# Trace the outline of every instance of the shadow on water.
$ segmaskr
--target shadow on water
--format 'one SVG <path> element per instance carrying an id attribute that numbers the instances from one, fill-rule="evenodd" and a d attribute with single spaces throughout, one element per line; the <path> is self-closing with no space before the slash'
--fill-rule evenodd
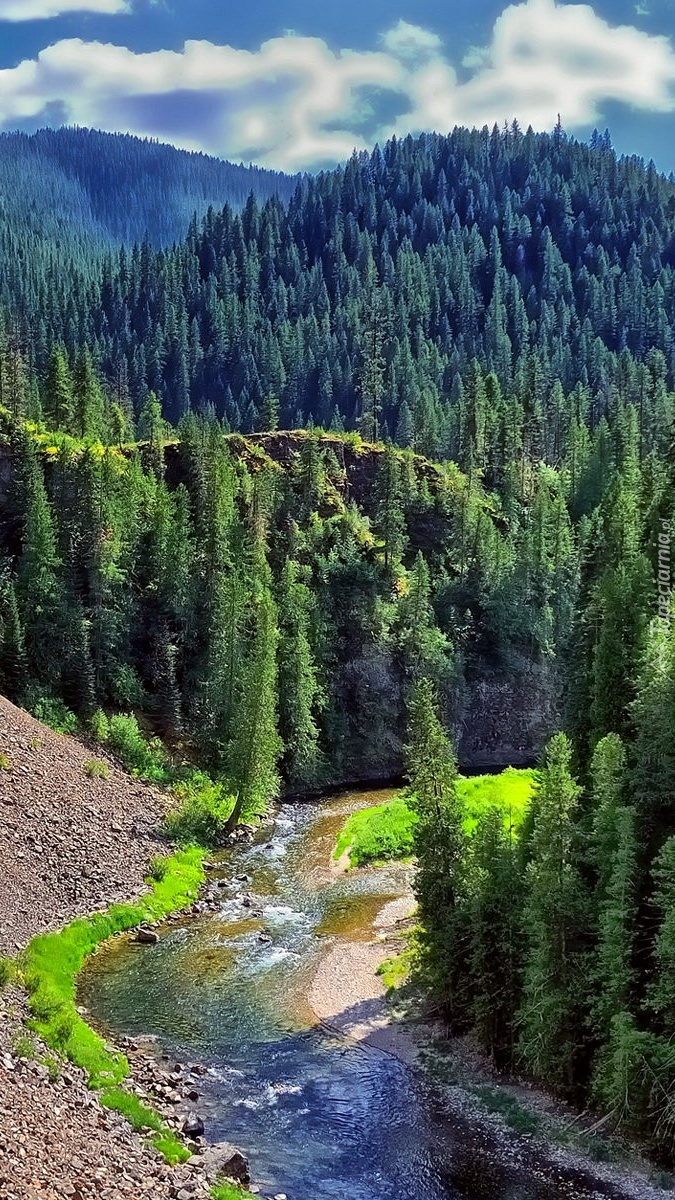
<path id="1" fill-rule="evenodd" d="M 410 867 L 400 864 L 346 874 L 330 870 L 330 860 L 337 833 L 349 812 L 383 801 L 391 792 L 336 796 L 318 805 L 285 806 L 252 847 L 239 847 L 223 855 L 218 870 L 224 883 L 219 913 L 167 927 L 151 950 L 120 938 L 91 960 L 81 979 L 80 998 L 100 1026 L 112 1036 L 154 1035 L 170 1056 L 206 1065 L 200 1106 L 209 1139 L 235 1141 L 250 1157 L 253 1177 L 265 1196 L 283 1192 L 292 1200 L 551 1200 L 590 1195 L 580 1178 L 566 1183 L 532 1163 L 506 1162 L 468 1123 L 449 1117 L 432 1085 L 410 1066 L 373 1047 L 354 1042 L 319 1025 L 306 997 L 323 955 L 338 942 L 371 940 L 373 920 L 386 903 L 407 891 Z M 357 1008 L 340 1016 L 354 1020 L 367 1014 Z M 611 1189 L 596 1188 L 594 1195 L 614 1195 Z"/>

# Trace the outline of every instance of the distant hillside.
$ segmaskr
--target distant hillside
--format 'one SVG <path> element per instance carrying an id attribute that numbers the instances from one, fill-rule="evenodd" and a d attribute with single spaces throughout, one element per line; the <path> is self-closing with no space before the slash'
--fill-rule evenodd
<path id="1" fill-rule="evenodd" d="M 33 134 L 9 133 L 0 135 L 0 191 L 3 218 L 21 217 L 41 233 L 80 232 L 106 240 L 131 244 L 146 237 L 157 248 L 185 237 L 193 213 L 204 214 L 210 205 L 221 209 L 225 203 L 240 209 L 252 191 L 261 202 L 274 195 L 289 199 L 297 183 L 293 177 L 251 166 L 238 165 L 128 135 L 102 133 L 86 129 L 66 128 L 55 130 L 43 129 Z"/>
<path id="2" fill-rule="evenodd" d="M 30 295 L 40 309 L 55 287 L 66 292 L 75 272 L 89 279 L 99 272 L 102 255 L 123 243 L 129 246 L 147 239 L 156 250 L 185 238 L 193 214 L 203 216 L 211 205 L 219 211 L 226 204 L 240 210 L 252 191 L 261 203 L 275 195 L 287 202 L 297 184 L 294 178 L 252 166 L 238 165 L 128 135 L 110 134 L 83 129 L 67 128 L 56 130 L 44 129 L 30 135 L 19 132 L 0 134 L 0 305 L 16 312 L 24 310 Z"/>

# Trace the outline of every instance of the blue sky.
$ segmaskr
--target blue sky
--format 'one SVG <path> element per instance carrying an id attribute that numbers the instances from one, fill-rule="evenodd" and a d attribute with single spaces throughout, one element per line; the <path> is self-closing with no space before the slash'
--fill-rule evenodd
<path id="1" fill-rule="evenodd" d="M 675 0 L 598 0 L 593 6 L 549 0 L 516 0 L 511 4 L 479 0 L 338 0 L 326 5 L 303 0 L 0 0 L 0 128 L 34 129 L 44 124 L 73 123 L 152 136 L 189 148 L 286 170 L 317 169 L 396 133 L 451 129 L 456 124 L 480 125 L 518 118 L 522 126 L 551 129 L 559 111 L 566 129 L 580 137 L 608 124 L 618 150 L 653 158 L 667 172 L 675 168 Z"/>

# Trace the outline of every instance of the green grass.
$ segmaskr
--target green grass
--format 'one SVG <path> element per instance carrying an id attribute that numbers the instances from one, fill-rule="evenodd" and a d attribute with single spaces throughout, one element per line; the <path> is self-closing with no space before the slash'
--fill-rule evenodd
<path id="1" fill-rule="evenodd" d="M 415 818 L 402 793 L 385 804 L 356 812 L 349 817 L 338 839 L 335 854 L 336 860 L 348 851 L 350 864 L 353 867 L 369 863 L 410 857 L 412 853 L 413 831 Z"/>
<path id="2" fill-rule="evenodd" d="M 151 1143 L 163 1156 L 170 1166 L 187 1161 L 191 1156 L 190 1152 L 164 1123 L 156 1112 L 144 1104 L 137 1096 L 121 1087 L 113 1087 L 103 1091 L 99 1098 L 102 1105 L 121 1114 L 137 1132 L 152 1133 Z"/>
<path id="3" fill-rule="evenodd" d="M 0 957 L 0 992 L 4 989 L 12 979 L 14 969 L 11 960 L 5 957 Z"/>
<path id="4" fill-rule="evenodd" d="M 11 762 L 7 754 L 3 752 L 0 752 L 0 770 L 11 771 Z"/>
<path id="5" fill-rule="evenodd" d="M 396 991 L 406 984 L 411 974 L 417 955 L 417 948 L 415 935 L 417 931 L 411 930 L 406 933 L 406 945 L 400 952 L 385 960 L 376 970 L 376 975 L 381 978 L 384 985 L 388 991 Z"/>
<path id="6" fill-rule="evenodd" d="M 196 896 L 204 876 L 202 865 L 203 850 L 193 847 L 178 852 L 168 860 L 168 867 L 162 879 L 152 881 L 152 890 L 133 904 L 113 905 L 104 913 L 74 921 L 58 933 L 42 935 L 33 939 L 21 957 L 19 965 L 29 994 L 30 1026 L 48 1046 L 84 1070 L 92 1088 L 110 1088 L 118 1085 L 128 1076 L 129 1068 L 125 1056 L 111 1049 L 79 1015 L 76 1008 L 76 979 L 87 957 L 104 941 L 116 933 L 131 929 L 143 921 L 154 921 L 187 906 Z"/>
<path id="7" fill-rule="evenodd" d="M 123 1115 L 136 1131 L 151 1131 L 160 1135 L 164 1128 L 162 1120 L 157 1113 L 142 1103 L 136 1095 L 120 1087 L 115 1087 L 103 1091 L 99 1098 L 102 1105 Z"/>
<path id="8" fill-rule="evenodd" d="M 337 860 L 347 851 L 350 866 L 355 867 L 360 865 L 410 857 L 412 853 L 415 816 L 404 793 L 400 793 L 386 804 L 363 810 L 349 817 L 338 839 L 335 852 Z M 458 790 L 465 812 L 464 826 L 468 835 L 473 834 L 480 818 L 489 809 L 497 807 L 503 812 L 505 824 L 518 828 L 522 822 L 531 800 L 535 784 L 535 771 L 509 768 L 500 774 L 458 778 Z"/>
<path id="9" fill-rule="evenodd" d="M 251 1193 L 242 1189 L 234 1184 L 227 1183 L 218 1185 L 212 1188 L 211 1192 L 212 1200 L 255 1200 Z"/>
<path id="10" fill-rule="evenodd" d="M 170 1167 L 186 1162 L 192 1157 L 191 1153 L 174 1133 L 167 1128 L 154 1136 L 151 1140 L 152 1145 L 163 1157 Z"/>

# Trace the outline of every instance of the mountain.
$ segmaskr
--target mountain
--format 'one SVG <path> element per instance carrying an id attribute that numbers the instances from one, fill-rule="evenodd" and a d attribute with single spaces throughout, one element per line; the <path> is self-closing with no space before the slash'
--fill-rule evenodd
<path id="1" fill-rule="evenodd" d="M 617 395 L 638 400 L 646 443 L 667 439 L 672 412 L 660 395 L 672 382 L 675 352 L 675 185 L 638 159 L 618 159 L 603 138 L 588 146 L 554 135 L 457 131 L 450 135 L 393 140 L 381 151 L 354 156 L 345 167 L 300 182 L 287 208 L 278 198 L 212 213 L 174 249 L 139 251 L 107 266 L 96 284 L 74 277 L 66 292 L 46 266 L 46 282 L 15 286 L 38 374 L 44 376 L 52 342 L 64 343 L 70 355 L 87 343 L 109 379 L 128 378 L 131 403 L 138 413 L 149 389 L 159 394 L 166 416 L 176 422 L 187 409 L 211 406 L 235 429 L 263 428 L 268 397 L 275 394 L 284 428 L 313 422 L 386 435 L 435 457 L 465 459 L 472 440 L 478 463 L 508 457 L 501 398 L 493 389 L 485 400 L 474 366 L 494 375 L 508 406 L 512 440 L 540 445 L 553 462 L 560 451 L 559 425 L 576 415 L 591 430 L 615 409 Z"/>
<path id="2" fill-rule="evenodd" d="M 148 241 L 156 250 L 186 237 L 193 214 L 202 217 L 211 205 L 220 210 L 226 203 L 238 211 L 252 192 L 262 203 L 274 195 L 287 202 L 297 183 L 293 178 L 252 166 L 238 165 L 128 135 L 110 134 L 75 127 L 55 130 L 43 129 L 31 135 L 18 132 L 0 134 L 0 304 L 12 310 L 27 307 L 40 311 L 43 280 L 53 281 L 60 293 L 64 277 L 99 278 L 103 255 L 125 245 Z"/>
<path id="3" fill-rule="evenodd" d="M 288 204 L 276 197 L 211 211 L 171 248 L 84 240 L 79 259 L 47 227 L 26 213 L 4 224 L 8 316 L 0 315 L 0 691 L 63 729 L 78 722 L 143 777 L 180 785 L 182 834 L 203 844 L 280 793 L 386 776 L 408 762 L 415 801 L 423 974 L 452 1029 L 475 1037 L 491 1058 L 599 1111 L 672 1165 L 675 1085 L 675 623 L 672 619 L 671 568 L 675 499 L 675 185 L 638 159 L 617 159 L 605 137 L 588 145 L 512 129 L 397 140 L 334 171 L 299 181 Z M 440 716 L 467 762 L 524 761 L 557 729 L 542 758 L 537 799 L 520 834 L 489 812 L 470 838 L 456 794 L 454 759 Z"/>

